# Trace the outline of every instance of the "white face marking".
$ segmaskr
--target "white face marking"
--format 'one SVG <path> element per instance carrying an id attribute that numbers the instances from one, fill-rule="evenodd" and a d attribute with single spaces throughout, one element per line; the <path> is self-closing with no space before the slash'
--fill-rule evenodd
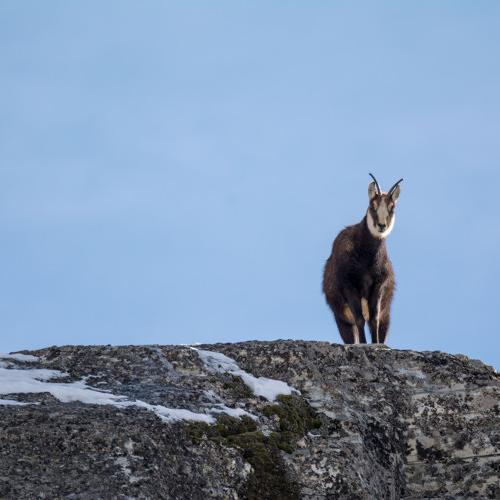
<path id="1" fill-rule="evenodd" d="M 387 206 L 385 202 L 381 202 L 378 206 L 376 211 L 377 213 L 378 220 L 382 222 L 387 222 L 389 216 L 389 212 L 387 208 Z"/>
<path id="2" fill-rule="evenodd" d="M 393 215 L 392 219 L 389 225 L 384 232 L 380 232 L 378 228 L 376 227 L 372 216 L 368 210 L 367 215 L 367 222 L 368 228 L 370 232 L 375 238 L 384 239 L 389 235 L 393 228 L 395 221 L 395 215 Z"/>

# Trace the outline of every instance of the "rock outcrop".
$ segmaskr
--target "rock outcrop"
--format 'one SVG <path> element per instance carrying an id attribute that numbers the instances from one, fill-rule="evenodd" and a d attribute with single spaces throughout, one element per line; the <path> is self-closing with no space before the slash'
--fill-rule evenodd
<path id="1" fill-rule="evenodd" d="M 0 359 L 0 498 L 93 499 L 97 498 L 234 499 L 297 499 L 500 498 L 500 378 L 491 367 L 461 355 L 393 350 L 380 346 L 347 346 L 318 342 L 291 341 L 255 342 L 190 346 L 76 346 L 52 347 Z"/>

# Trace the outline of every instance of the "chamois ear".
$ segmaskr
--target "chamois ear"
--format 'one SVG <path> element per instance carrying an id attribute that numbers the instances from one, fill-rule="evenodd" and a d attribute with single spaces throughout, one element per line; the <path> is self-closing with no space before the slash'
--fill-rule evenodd
<path id="1" fill-rule="evenodd" d="M 391 194 L 391 197 L 394 202 L 395 202 L 398 200 L 401 190 L 399 183 L 394 189 Z"/>
<path id="2" fill-rule="evenodd" d="M 375 182 L 371 182 L 369 185 L 368 189 L 369 201 L 372 201 L 377 195 L 377 190 Z"/>

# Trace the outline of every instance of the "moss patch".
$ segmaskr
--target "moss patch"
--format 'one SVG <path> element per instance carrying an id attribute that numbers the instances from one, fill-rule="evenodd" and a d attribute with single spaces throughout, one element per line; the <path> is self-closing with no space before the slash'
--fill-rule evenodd
<path id="1" fill-rule="evenodd" d="M 279 500 L 294 500 L 300 498 L 298 484 L 288 475 L 281 454 L 281 450 L 291 454 L 296 448 L 297 441 L 312 429 L 320 427 L 321 423 L 308 403 L 299 396 L 279 396 L 277 404 L 266 406 L 262 412 L 269 418 L 278 419 L 278 429 L 268 436 L 257 430 L 256 422 L 247 416 L 236 418 L 221 414 L 214 425 L 196 422 L 188 425 L 188 432 L 194 442 L 198 443 L 204 439 L 209 439 L 222 445 L 232 447 L 240 451 L 241 455 L 253 467 L 253 473 L 239 493 L 241 497 L 250 500 L 274 499 Z"/>
<path id="2" fill-rule="evenodd" d="M 270 437 L 275 442 L 277 447 L 286 452 L 291 453 L 295 450 L 297 441 L 311 430 L 321 426 L 321 422 L 317 417 L 314 411 L 308 403 L 300 397 L 295 395 L 282 395 L 278 397 L 279 404 L 267 406 L 263 410 L 264 415 L 271 418 L 274 416 L 278 418 L 279 422 L 279 432 L 274 432 Z"/>
<path id="3" fill-rule="evenodd" d="M 223 388 L 227 391 L 234 397 L 239 399 L 243 399 L 252 398 L 253 394 L 252 390 L 246 385 L 240 377 L 226 372 L 223 376 Z"/>
<path id="4" fill-rule="evenodd" d="M 273 440 L 258 431 L 255 422 L 250 418 L 245 416 L 240 419 L 221 414 L 216 424 L 210 425 L 203 423 L 195 422 L 188 425 L 188 433 L 194 442 L 198 443 L 207 438 L 223 446 L 227 446 L 237 449 L 245 460 L 252 466 L 253 472 L 239 493 L 240 497 L 250 500 L 274 499 L 281 500 L 299 500 L 299 492 L 297 484 L 288 478 L 279 450 Z"/>

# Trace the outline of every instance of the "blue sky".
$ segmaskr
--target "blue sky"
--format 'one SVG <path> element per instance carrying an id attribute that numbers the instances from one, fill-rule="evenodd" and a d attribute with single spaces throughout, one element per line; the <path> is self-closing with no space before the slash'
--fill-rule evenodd
<path id="1" fill-rule="evenodd" d="M 322 268 L 338 230 L 361 219 L 367 207 L 368 172 L 373 172 L 385 189 L 404 176 L 395 229 L 387 241 L 398 281 L 389 344 L 396 348 L 461 352 L 500 367 L 500 330 L 496 316 L 500 305 L 500 225 L 498 221 L 500 94 L 500 5 L 495 2 L 128 2 L 0 1 L 0 256 L 0 351 L 62 344 L 185 343 L 287 338 L 341 341 L 321 293 Z"/>

